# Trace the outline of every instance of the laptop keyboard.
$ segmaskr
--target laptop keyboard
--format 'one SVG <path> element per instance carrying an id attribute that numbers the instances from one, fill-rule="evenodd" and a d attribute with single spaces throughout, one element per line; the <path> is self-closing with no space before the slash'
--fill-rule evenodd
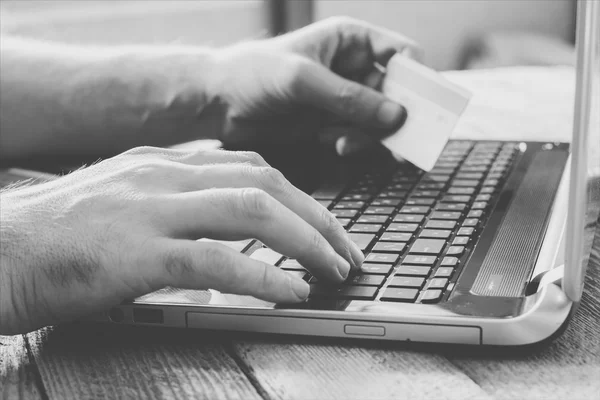
<path id="1" fill-rule="evenodd" d="M 307 281 L 311 287 L 311 299 L 361 300 L 389 302 L 436 303 L 445 300 L 452 290 L 471 251 L 475 245 L 513 164 L 519 144 L 508 142 L 484 142 L 450 141 L 432 170 L 426 173 L 406 163 L 366 162 L 350 184 L 329 184 L 311 195 L 333 213 L 366 256 L 360 272 L 349 277 L 342 285 L 334 286 L 320 282 L 295 260 L 287 258 L 253 239 L 223 243 L 253 258 L 278 267 Z M 6 173 L 0 185 L 16 181 L 15 176 Z"/>
<path id="2" fill-rule="evenodd" d="M 315 192 L 312 196 L 333 213 L 365 255 L 365 261 L 359 274 L 351 275 L 343 285 L 333 286 L 320 282 L 297 262 L 265 247 L 255 251 L 250 257 L 279 267 L 309 282 L 312 298 L 351 300 L 373 300 L 385 302 L 437 303 L 447 298 L 460 274 L 464 262 L 475 245 L 512 165 L 517 148 L 517 143 L 450 141 L 432 171 L 426 173 L 405 163 L 369 166 L 347 186 L 329 185 Z"/>

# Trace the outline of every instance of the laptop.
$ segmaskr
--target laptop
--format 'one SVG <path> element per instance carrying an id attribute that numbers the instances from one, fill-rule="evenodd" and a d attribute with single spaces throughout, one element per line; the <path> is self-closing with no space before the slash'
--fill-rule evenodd
<path id="1" fill-rule="evenodd" d="M 191 328 L 385 340 L 492 345 L 525 345 L 547 340 L 560 332 L 579 303 L 600 207 L 600 2 L 578 1 L 577 32 L 577 83 L 572 143 L 517 142 L 450 140 L 432 171 L 426 173 L 404 162 L 399 162 L 383 149 L 348 160 L 330 157 L 322 160 L 319 187 L 312 195 L 336 216 L 366 255 L 362 270 L 337 287 L 322 284 L 297 262 L 252 239 L 225 243 L 238 251 L 304 278 L 311 286 L 311 294 L 304 304 L 275 304 L 249 297 L 216 292 L 165 288 L 90 316 L 86 320 L 115 324 Z M 36 172 L 12 169 L 1 173 L 2 185 L 24 178 L 45 178 Z"/>

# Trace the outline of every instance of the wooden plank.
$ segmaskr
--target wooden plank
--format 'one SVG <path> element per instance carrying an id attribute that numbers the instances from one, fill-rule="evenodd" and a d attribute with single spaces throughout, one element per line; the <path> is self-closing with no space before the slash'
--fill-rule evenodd
<path id="1" fill-rule="evenodd" d="M 490 397 L 476 384 L 443 357 L 435 354 L 407 350 L 400 344 L 364 342 L 344 339 L 327 339 L 291 337 L 287 338 L 258 336 L 253 335 L 251 340 L 234 342 L 234 350 L 271 399 L 413 399 L 486 399 Z"/>
<path id="2" fill-rule="evenodd" d="M 67 325 L 59 327 L 43 329 L 28 335 L 33 353 L 49 398 L 64 399 L 99 398 L 184 398 L 207 399 L 257 399 L 261 398 L 234 360 L 225 352 L 220 340 L 214 334 L 176 329 L 153 329 L 134 327 L 118 327 L 98 325 Z"/>
<path id="3" fill-rule="evenodd" d="M 37 386 L 35 367 L 29 360 L 23 335 L 15 336 L 0 336 L 0 399 L 42 399 L 43 388 Z"/>
<path id="4" fill-rule="evenodd" d="M 583 297 L 579 307 L 564 333 L 548 346 L 530 350 L 524 349 L 495 351 L 475 357 L 449 356 L 450 360 L 482 387 L 486 391 L 498 399 L 597 399 L 600 395 L 600 312 L 600 227 L 598 227 L 585 285 Z"/>

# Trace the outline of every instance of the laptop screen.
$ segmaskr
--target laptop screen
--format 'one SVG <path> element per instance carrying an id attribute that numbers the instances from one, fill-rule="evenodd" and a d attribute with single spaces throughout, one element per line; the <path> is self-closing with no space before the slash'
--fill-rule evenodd
<path id="1" fill-rule="evenodd" d="M 571 185 L 567 226 L 566 261 L 565 277 L 563 284 L 565 292 L 572 301 L 579 301 L 582 294 L 584 278 L 590 255 L 600 209 L 600 20 L 600 1 L 580 1 L 578 5 L 577 28 L 577 82 L 573 134 L 571 176 L 570 181 Z"/>

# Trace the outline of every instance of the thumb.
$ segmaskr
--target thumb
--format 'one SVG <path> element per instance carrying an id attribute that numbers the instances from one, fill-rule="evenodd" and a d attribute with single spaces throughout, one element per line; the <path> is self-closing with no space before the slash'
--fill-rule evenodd
<path id="1" fill-rule="evenodd" d="M 297 71 L 298 75 L 294 81 L 298 84 L 293 85 L 293 96 L 303 103 L 328 111 L 348 122 L 352 122 L 367 126 L 392 130 L 400 127 L 406 119 L 407 113 L 405 108 L 389 99 L 379 92 L 366 86 L 343 78 L 323 66 L 313 62 L 307 62 Z"/>

